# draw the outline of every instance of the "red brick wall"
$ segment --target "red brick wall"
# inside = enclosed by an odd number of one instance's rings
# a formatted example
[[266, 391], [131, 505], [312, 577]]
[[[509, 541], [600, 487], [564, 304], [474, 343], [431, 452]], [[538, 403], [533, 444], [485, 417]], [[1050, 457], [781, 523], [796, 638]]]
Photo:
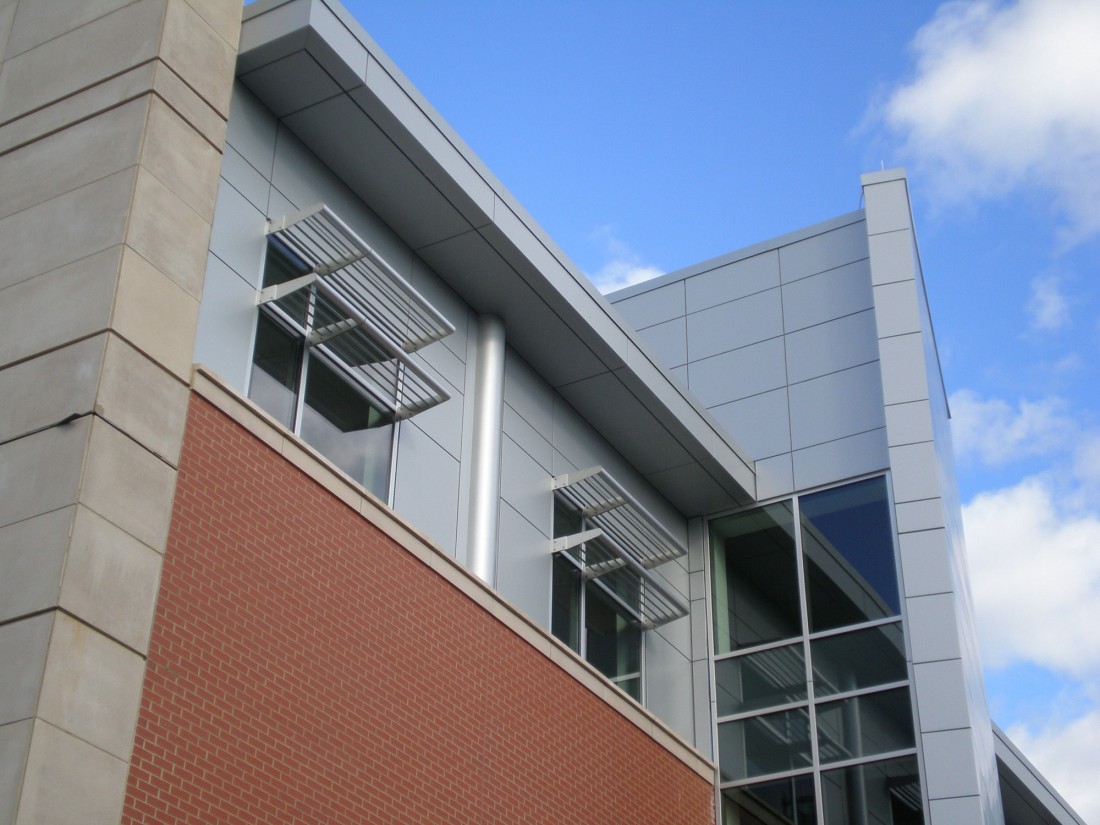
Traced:
[[442, 578], [203, 399], [192, 397], [123, 819], [127, 823], [693, 823], [712, 822], [712, 787]]

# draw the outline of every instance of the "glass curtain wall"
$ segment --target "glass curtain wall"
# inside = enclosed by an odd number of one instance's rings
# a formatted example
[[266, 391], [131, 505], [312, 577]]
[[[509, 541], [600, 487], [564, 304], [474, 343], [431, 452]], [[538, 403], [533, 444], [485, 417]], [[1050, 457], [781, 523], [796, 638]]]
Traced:
[[916, 825], [923, 822], [910, 689], [901, 622], [896, 553], [885, 477], [877, 477], [715, 518], [710, 525], [714, 666], [723, 825]]

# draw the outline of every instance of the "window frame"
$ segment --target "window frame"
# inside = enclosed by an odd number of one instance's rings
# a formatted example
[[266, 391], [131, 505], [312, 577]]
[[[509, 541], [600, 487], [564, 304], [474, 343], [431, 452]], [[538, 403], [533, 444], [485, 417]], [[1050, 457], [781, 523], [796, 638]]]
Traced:
[[[801, 647], [807, 689], [805, 698], [776, 705], [761, 706], [751, 710], [719, 716], [714, 704], [711, 719], [716, 762], [720, 761], [718, 750], [720, 725], [772, 714], [803, 709], [809, 715], [811, 762], [807, 767], [733, 779], [720, 778], [716, 790], [720, 818], [726, 791], [777, 781], [809, 777], [813, 780], [817, 822], [825, 822], [823, 775], [845, 769], [914, 759], [919, 779], [924, 784], [923, 769], [919, 759], [920, 743], [912, 664], [904, 654], [906, 678], [817, 696], [812, 647], [817, 640], [893, 625], [901, 629], [903, 646], [908, 644], [906, 607], [903, 593], [896, 523], [892, 507], [893, 495], [890, 473], [877, 472], [768, 499], [708, 517], [705, 533], [707, 543], [705, 573], [708, 629], [711, 640], [708, 651], [711, 695], [717, 697], [716, 663], [795, 645]], [[808, 593], [803, 545], [803, 529], [800, 498], [876, 479], [882, 479], [889, 518], [889, 535], [899, 606], [896, 614], [811, 632], [807, 599]], [[789, 501], [795, 549], [796, 578], [801, 628], [795, 635], [758, 644], [735, 647], [724, 653], [715, 653], [718, 641], [715, 637], [715, 553], [712, 523], [725, 517], [771, 506]], [[821, 762], [818, 710], [854, 698], [903, 689], [907, 691], [912, 729], [913, 746], [900, 749]], [[922, 809], [922, 815], [927, 822], [927, 810]]]

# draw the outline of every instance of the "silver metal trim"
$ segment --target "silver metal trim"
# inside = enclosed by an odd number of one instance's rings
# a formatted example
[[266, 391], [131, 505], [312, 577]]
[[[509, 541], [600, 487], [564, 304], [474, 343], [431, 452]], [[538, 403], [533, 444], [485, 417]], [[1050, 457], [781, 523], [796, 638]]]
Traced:
[[473, 408], [473, 444], [470, 474], [470, 494], [467, 551], [468, 567], [476, 575], [491, 586], [495, 586], [501, 471], [504, 368], [506, 355], [505, 326], [500, 318], [489, 314], [478, 317]]

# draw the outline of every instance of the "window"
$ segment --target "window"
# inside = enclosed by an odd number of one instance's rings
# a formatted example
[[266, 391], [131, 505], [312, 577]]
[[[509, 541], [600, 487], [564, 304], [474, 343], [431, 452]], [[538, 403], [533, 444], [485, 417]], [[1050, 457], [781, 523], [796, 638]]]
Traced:
[[554, 545], [551, 631], [631, 697], [642, 700], [642, 631], [687, 615], [687, 606], [649, 571], [664, 562], [686, 554], [686, 549], [599, 466], [554, 478]]
[[[249, 394], [257, 404], [314, 447], [355, 480], [380, 498], [387, 498], [395, 417], [376, 403], [360, 388], [344, 377], [325, 355], [307, 346], [304, 335], [276, 314], [262, 311], [258, 319]], [[265, 287], [301, 274], [302, 266], [273, 241], [269, 244], [264, 281]]]
[[723, 822], [808, 823], [815, 825], [869, 821], [898, 825], [915, 825], [923, 821], [908, 667], [905, 656], [894, 540], [886, 478], [877, 477], [714, 518], [710, 525], [715, 688]]
[[368, 246], [322, 204], [270, 223], [263, 281], [256, 302], [260, 305], [248, 395], [260, 406], [318, 450], [352, 478], [383, 499], [387, 498], [396, 422], [446, 400], [448, 395], [426, 369], [408, 354], [453, 332], [454, 328]]
[[[584, 577], [585, 568], [607, 560], [610, 554], [594, 540], [579, 544], [574, 550], [555, 554], [553, 562], [553, 606], [551, 628], [553, 634], [568, 645], [636, 701], [641, 701], [641, 632], [635, 609], [631, 611], [630, 602], [637, 602], [625, 593], [628, 602], [598, 579]], [[584, 519], [556, 500], [554, 527], [555, 539], [582, 532]]]

